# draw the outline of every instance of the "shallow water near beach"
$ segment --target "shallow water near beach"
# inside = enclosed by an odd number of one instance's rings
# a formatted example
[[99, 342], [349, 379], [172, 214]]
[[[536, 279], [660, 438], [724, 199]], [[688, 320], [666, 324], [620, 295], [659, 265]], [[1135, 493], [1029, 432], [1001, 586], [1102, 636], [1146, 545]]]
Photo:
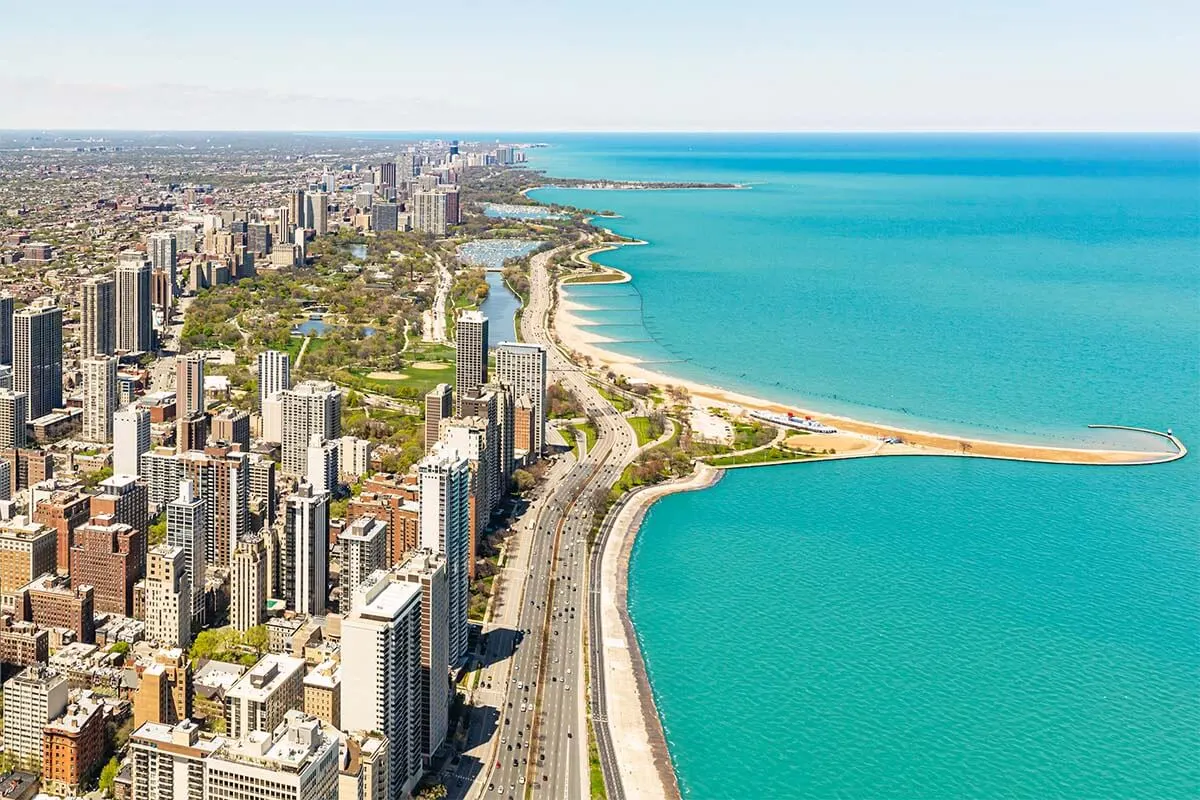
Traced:
[[[1190, 797], [1200, 794], [1200, 469], [1191, 457], [1170, 465], [1142, 468], [1088, 468], [952, 459], [900, 458], [733, 471], [711, 490], [668, 497], [649, 511], [634, 550], [629, 601], [681, 787], [692, 798]], [[1088, 422], [1171, 427], [1194, 446], [1200, 402], [1200, 283], [1197, 143], [1194, 137], [646, 136], [563, 136], [531, 154], [532, 166], [575, 177], [749, 182], [750, 191], [538, 191], [538, 199], [618, 212], [606, 226], [651, 242], [597, 257], [634, 275], [628, 286], [578, 286], [567, 293], [604, 346], [669, 373], [767, 397], [914, 427], [1068, 444], [1113, 440], [1086, 430]]]

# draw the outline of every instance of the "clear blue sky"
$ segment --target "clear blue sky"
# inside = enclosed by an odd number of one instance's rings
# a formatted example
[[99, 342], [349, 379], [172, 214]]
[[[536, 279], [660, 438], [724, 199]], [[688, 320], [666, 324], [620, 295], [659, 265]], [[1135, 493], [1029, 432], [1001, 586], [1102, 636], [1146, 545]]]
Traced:
[[1180, 0], [991, 0], [984, 2], [863, 0], [781, 1], [650, 0], [463, 2], [218, 0], [198, 2], [0, 0], [0, 128], [369, 130], [1200, 130], [1200, 3]]

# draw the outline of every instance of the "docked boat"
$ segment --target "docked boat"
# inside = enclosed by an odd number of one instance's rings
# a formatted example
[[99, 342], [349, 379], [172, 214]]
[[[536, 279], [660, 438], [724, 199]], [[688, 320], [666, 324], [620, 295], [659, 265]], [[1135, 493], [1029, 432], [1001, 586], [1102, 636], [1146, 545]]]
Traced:
[[838, 429], [807, 416], [799, 417], [791, 413], [785, 415], [773, 412], [756, 410], [750, 412], [750, 416], [765, 422], [811, 433], [821, 433], [825, 434], [836, 433]]

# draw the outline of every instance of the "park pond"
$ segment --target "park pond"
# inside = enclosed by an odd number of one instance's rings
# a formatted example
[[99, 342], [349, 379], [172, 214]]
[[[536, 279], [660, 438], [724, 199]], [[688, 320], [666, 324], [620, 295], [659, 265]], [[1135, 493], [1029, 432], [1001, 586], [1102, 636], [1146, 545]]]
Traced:
[[[295, 326], [292, 330], [293, 335], [322, 337], [334, 327], [324, 321], [322, 318], [313, 316], [307, 319], [301, 323]], [[364, 336], [373, 336], [376, 332], [375, 328], [367, 326], [362, 328], [362, 332]]]

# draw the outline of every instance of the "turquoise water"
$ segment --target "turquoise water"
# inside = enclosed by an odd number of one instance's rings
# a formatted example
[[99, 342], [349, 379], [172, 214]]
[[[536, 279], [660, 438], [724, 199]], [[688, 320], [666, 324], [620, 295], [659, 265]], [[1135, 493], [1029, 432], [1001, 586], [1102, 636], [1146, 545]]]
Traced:
[[[710, 491], [673, 496], [655, 505], [642, 527], [630, 569], [630, 605], [681, 785], [687, 797], [908, 798], [1179, 798], [1200, 796], [1200, 469], [1192, 456], [1171, 466], [1102, 469], [948, 459], [895, 459], [735, 471]], [[576, 177], [751, 182], [745, 191], [601, 192], [542, 190], [536, 198], [621, 213], [606, 225], [651, 243], [598, 258], [635, 276], [632, 285], [571, 289], [596, 333], [619, 340], [612, 348], [675, 374], [772, 397], [914, 426], [1062, 442], [1106, 441], [1083, 427], [1094, 422], [1171, 427], [1191, 442], [1200, 405], [1200, 175], [1196, 137], [674, 136], [560, 137], [552, 149], [530, 152], [533, 166]]]

